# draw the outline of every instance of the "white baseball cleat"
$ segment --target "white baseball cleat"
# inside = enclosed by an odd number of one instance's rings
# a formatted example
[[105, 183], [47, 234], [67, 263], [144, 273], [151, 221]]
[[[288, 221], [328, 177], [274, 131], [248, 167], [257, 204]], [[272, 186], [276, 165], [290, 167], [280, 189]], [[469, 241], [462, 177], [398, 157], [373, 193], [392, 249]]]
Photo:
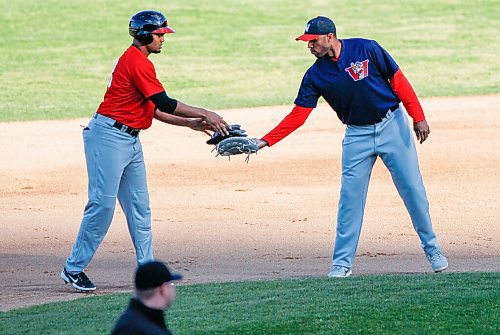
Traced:
[[427, 258], [431, 265], [432, 269], [436, 272], [441, 272], [447, 269], [448, 267], [448, 262], [446, 258], [442, 252], [440, 251], [439, 251], [432, 255], [426, 255]]
[[350, 276], [352, 273], [351, 269], [347, 267], [339, 265], [333, 265], [328, 275], [329, 278], [344, 278]]

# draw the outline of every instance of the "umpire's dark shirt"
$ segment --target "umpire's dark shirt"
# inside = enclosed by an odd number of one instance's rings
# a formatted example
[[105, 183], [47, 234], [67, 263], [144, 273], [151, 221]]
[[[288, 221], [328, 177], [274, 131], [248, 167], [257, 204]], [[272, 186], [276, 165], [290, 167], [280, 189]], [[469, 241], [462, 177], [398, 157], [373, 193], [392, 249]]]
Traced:
[[139, 301], [133, 298], [130, 303], [126, 311], [121, 316], [112, 332], [112, 335], [130, 335], [134, 334], [139, 335], [173, 335], [167, 328], [165, 323], [163, 311], [149, 308]]

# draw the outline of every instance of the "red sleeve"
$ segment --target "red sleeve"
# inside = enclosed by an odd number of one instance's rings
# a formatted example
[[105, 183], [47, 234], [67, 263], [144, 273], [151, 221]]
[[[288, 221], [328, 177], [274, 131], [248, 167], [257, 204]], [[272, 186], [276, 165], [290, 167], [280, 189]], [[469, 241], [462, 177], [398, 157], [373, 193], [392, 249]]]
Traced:
[[272, 130], [262, 138], [264, 140], [271, 146], [278, 142], [287, 136], [298, 128], [303, 125], [310, 114], [314, 108], [309, 108], [303, 107], [296, 105], [288, 115]]
[[423, 110], [414, 90], [409, 82], [400, 69], [399, 69], [390, 80], [391, 86], [398, 97], [402, 101], [404, 106], [408, 113], [412, 118], [414, 122], [419, 122], [425, 120]]
[[132, 63], [130, 69], [131, 73], [131, 77], [134, 83], [144, 96], [147, 98], [153, 95], [161, 92], [165, 90], [160, 82], [157, 78], [155, 70], [153, 65], [150, 60], [144, 59]]

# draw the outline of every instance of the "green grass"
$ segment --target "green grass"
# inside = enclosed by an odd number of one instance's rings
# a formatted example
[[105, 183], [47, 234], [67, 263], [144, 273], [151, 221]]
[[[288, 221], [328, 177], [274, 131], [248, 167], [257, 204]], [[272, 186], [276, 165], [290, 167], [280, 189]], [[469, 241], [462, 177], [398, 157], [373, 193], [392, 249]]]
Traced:
[[317, 0], [303, 1], [275, 0], [173, 0], [168, 2], [119, 0], [28, 0], [20, 1], [0, 0], [2, 28], [0, 34], [0, 121], [67, 118], [91, 115], [101, 101], [111, 71], [115, 62], [131, 41], [127, 32], [128, 18], [138, 10], [152, 8], [164, 11], [177, 33], [169, 37], [162, 54], [151, 57], [157, 68], [157, 73], [170, 95], [188, 103], [214, 109], [281, 104], [292, 104], [303, 73], [314, 60], [303, 43], [295, 42], [293, 38], [301, 33], [307, 19], [317, 15], [328, 15], [337, 22], [339, 37], [363, 37], [376, 39], [395, 57], [421, 96], [465, 95], [495, 93], [500, 92], [499, 73], [500, 38], [498, 32], [500, 24], [500, 7], [497, 0], [384, 0], [335, 1]]
[[[341, 280], [317, 279], [283, 280], [178, 286], [178, 300], [166, 316], [171, 329], [177, 334], [387, 334], [498, 334], [500, 330], [499, 320], [500, 310], [499, 273], [457, 273], [433, 275], [394, 275], [360, 276]], [[107, 334], [128, 302], [129, 294], [89, 297], [67, 302], [55, 303], [0, 313], [0, 333], [6, 334]]]

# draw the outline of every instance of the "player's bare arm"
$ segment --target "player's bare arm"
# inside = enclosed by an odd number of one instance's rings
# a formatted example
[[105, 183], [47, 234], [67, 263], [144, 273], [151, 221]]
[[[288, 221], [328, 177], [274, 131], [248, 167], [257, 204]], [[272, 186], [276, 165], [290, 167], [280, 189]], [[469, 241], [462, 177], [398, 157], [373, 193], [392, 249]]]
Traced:
[[158, 109], [155, 109], [154, 118], [157, 120], [168, 124], [185, 127], [188, 127], [194, 130], [203, 132], [209, 136], [211, 136], [210, 130], [214, 130], [204, 119], [200, 118], [189, 118], [178, 116], [163, 112]]
[[193, 118], [201, 118], [213, 129], [223, 134], [227, 135], [229, 134], [227, 129], [229, 126], [223, 119], [220, 115], [202, 108], [191, 106], [178, 101], [174, 113], [176, 115]]
[[227, 124], [223, 121], [222, 117], [214, 113], [201, 108], [189, 106], [168, 96], [164, 90], [149, 97], [148, 99], [153, 102], [156, 107], [154, 117], [157, 119], [166, 123], [182, 126], [186, 126], [196, 130], [203, 131], [211, 136], [206, 130], [209, 129], [214, 131], [218, 130], [217, 125], [225, 131]]

